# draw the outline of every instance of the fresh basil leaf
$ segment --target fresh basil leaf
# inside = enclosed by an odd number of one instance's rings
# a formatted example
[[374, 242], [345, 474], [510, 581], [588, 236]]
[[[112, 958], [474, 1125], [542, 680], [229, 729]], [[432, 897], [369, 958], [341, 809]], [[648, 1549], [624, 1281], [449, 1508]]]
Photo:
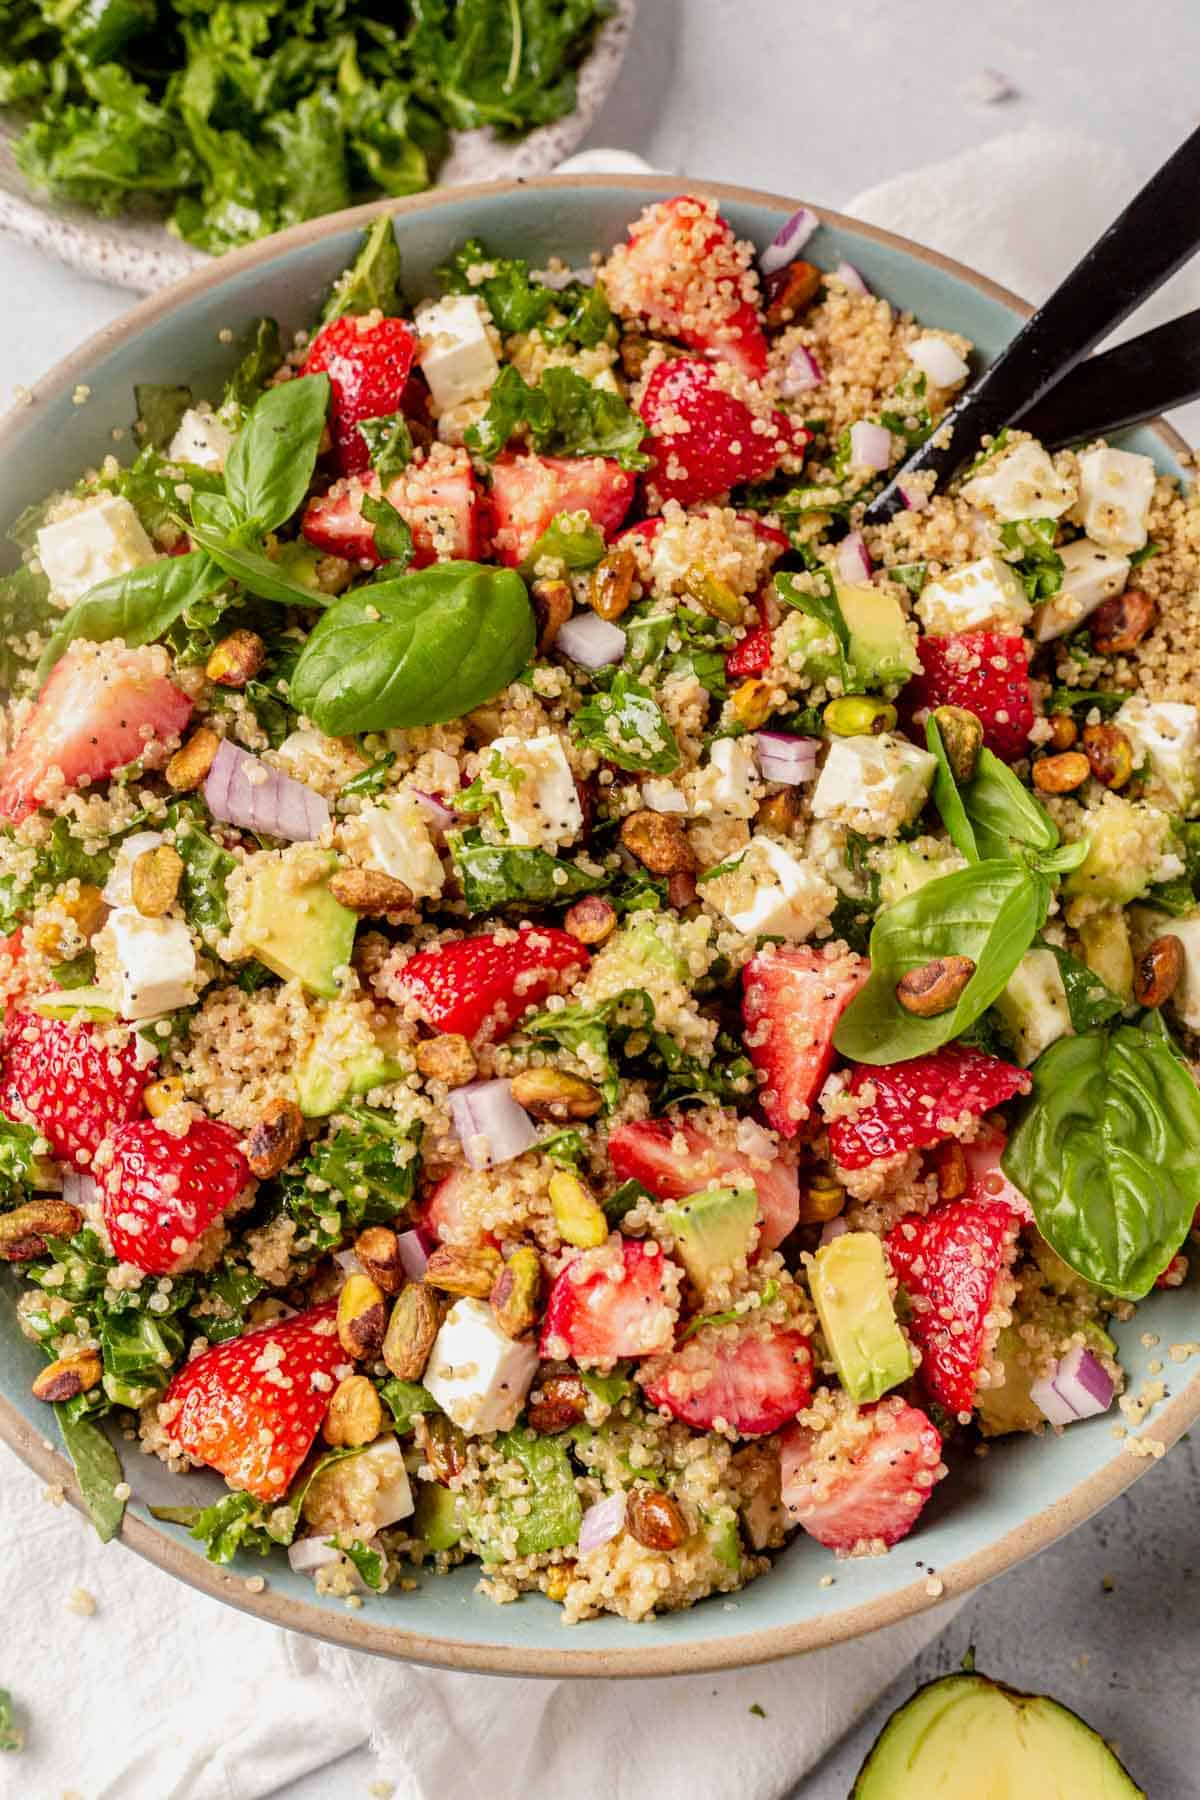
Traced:
[[1056, 851], [1059, 844], [1059, 833], [1050, 815], [1030, 791], [1025, 788], [1009, 767], [985, 748], [981, 751], [974, 779], [960, 790], [962, 801], [973, 831], [979, 855], [985, 860], [1011, 856], [1014, 846], [1045, 854]]
[[1175, 917], [1185, 917], [1196, 910], [1196, 897], [1192, 886], [1185, 876], [1178, 876], [1169, 881], [1152, 885], [1146, 891], [1145, 904]]
[[390, 415], [358, 421], [358, 429], [367, 444], [372, 468], [384, 484], [408, 466], [413, 454], [413, 443], [407, 418], [401, 411]]
[[633, 1177], [618, 1185], [601, 1204], [606, 1219], [613, 1228], [617, 1227], [628, 1213], [643, 1202], [656, 1199], [643, 1185]]
[[1021, 853], [1039, 873], [1052, 876], [1065, 874], [1082, 865], [1089, 853], [1090, 839], [1084, 838], [1061, 844], [1051, 851], [1035, 851]]
[[1059, 945], [1041, 942], [1038, 947], [1049, 949], [1056, 959], [1066, 994], [1072, 1028], [1077, 1033], [1084, 1033], [1115, 1018], [1123, 1009], [1123, 1002], [1098, 975]]
[[436, 1401], [422, 1384], [393, 1377], [384, 1382], [379, 1389], [380, 1396], [391, 1412], [396, 1430], [402, 1437], [413, 1430], [417, 1416], [439, 1411]]
[[38, 663], [38, 680], [42, 682], [71, 643], [79, 638], [102, 642], [119, 636], [132, 648], [156, 641], [188, 607], [216, 592], [225, 582], [225, 575], [202, 550], [175, 557], [161, 557], [94, 586], [69, 609], [48, 642]]
[[1141, 548], [1131, 553], [1129, 559], [1131, 570], [1140, 566], [1160, 553], [1164, 546], [1152, 540], [1148, 540]]
[[198, 495], [193, 504], [190, 534], [215, 566], [256, 596], [285, 605], [320, 608], [328, 603], [328, 596], [317, 590], [304, 587], [295, 582], [250, 539], [259, 535], [252, 527], [238, 523], [232, 507], [221, 495]]
[[9, 1210], [27, 1200], [38, 1159], [35, 1147], [41, 1140], [37, 1131], [31, 1126], [12, 1120], [0, 1113], [0, 1211]]
[[226, 460], [225, 481], [227, 498], [243, 520], [255, 519], [260, 533], [272, 532], [289, 519], [305, 498], [312, 476], [328, 410], [330, 385], [327, 374], [300, 376], [265, 391], [250, 410]]
[[162, 453], [167, 450], [186, 412], [192, 406], [192, 393], [190, 387], [158, 384], [136, 384], [134, 390], [137, 413], [137, 434], [140, 440]]
[[335, 1538], [326, 1541], [342, 1552], [351, 1562], [366, 1586], [373, 1591], [377, 1591], [383, 1586], [384, 1558], [380, 1552], [369, 1548], [358, 1538], [348, 1544], [344, 1544]]
[[1040, 1231], [1060, 1257], [1081, 1276], [1109, 1293], [1134, 1301], [1144, 1296], [1184, 1242], [1200, 1199], [1200, 1094], [1189, 1071], [1162, 1038], [1124, 1024], [1108, 1032], [1098, 1030], [1057, 1040], [1033, 1067], [1033, 1089], [1003, 1152], [1002, 1168], [1031, 1201]]
[[520, 568], [521, 574], [528, 576], [536, 572], [542, 562], [555, 562], [564, 570], [577, 570], [589, 568], [600, 562], [605, 553], [604, 536], [587, 513], [583, 512], [559, 512], [535, 542]]
[[619, 671], [607, 691], [600, 691], [587, 700], [570, 721], [573, 736], [596, 751], [606, 760], [628, 771], [669, 774], [678, 768], [681, 759], [678, 744], [668, 720], [650, 690]]
[[939, 725], [931, 713], [926, 723], [927, 747], [937, 760], [933, 789], [933, 800], [953, 845], [969, 863], [979, 862], [980, 856], [974, 832], [946, 753]]
[[32, 660], [24, 639], [31, 633], [44, 636], [53, 632], [61, 622], [62, 615], [50, 607], [49, 584], [45, 576], [24, 565], [0, 578], [0, 617], [4, 619], [5, 628], [0, 644], [0, 689], [11, 692]]
[[309, 637], [292, 676], [290, 701], [330, 736], [443, 722], [458, 718], [497, 694], [525, 668], [534, 648], [535, 626], [525, 584], [514, 571], [462, 561], [432, 566], [392, 581], [373, 584], [329, 607]]
[[455, 867], [461, 883], [468, 914], [473, 916], [515, 906], [552, 906], [565, 903], [581, 895], [600, 891], [609, 884], [606, 874], [591, 875], [573, 862], [561, 860], [538, 848], [485, 843], [478, 832], [451, 834], [449, 844]]
[[393, 214], [383, 214], [373, 223], [353, 264], [335, 282], [321, 315], [320, 324], [325, 325], [342, 316], [364, 314], [377, 309], [386, 315], [395, 315], [404, 308], [400, 289], [401, 273], [401, 257], [395, 235]]
[[377, 555], [386, 562], [397, 567], [389, 570], [389, 575], [399, 573], [408, 567], [413, 555], [413, 541], [411, 529], [390, 501], [364, 493], [361, 504], [362, 513], [365, 519], [374, 526], [373, 543]]
[[251, 407], [264, 390], [267, 380], [281, 366], [283, 354], [278, 325], [274, 319], [262, 317], [253, 322], [248, 334], [249, 341], [225, 389], [223, 404], [245, 409]]
[[1001, 525], [1000, 536], [1003, 547], [1011, 553], [1008, 560], [1023, 583], [1029, 601], [1034, 605], [1058, 592], [1062, 585], [1063, 571], [1062, 559], [1054, 547], [1058, 524], [1054, 518], [1010, 521]]
[[387, 773], [397, 760], [397, 752], [390, 750], [385, 752], [367, 768], [345, 782], [339, 791], [339, 802], [349, 796], [373, 796], [382, 791], [386, 784]]
[[76, 1479], [84, 1505], [101, 1541], [108, 1542], [120, 1531], [126, 1501], [115, 1496], [114, 1489], [123, 1482], [123, 1473], [117, 1453], [101, 1427], [91, 1418], [71, 1416], [64, 1404], [54, 1406], [64, 1444], [74, 1466]]
[[[838, 1051], [849, 1059], [872, 1064], [888, 1064], [931, 1052], [964, 1032], [998, 997], [1046, 919], [1052, 891], [1050, 882], [1006, 858], [992, 858], [935, 879], [878, 915], [870, 939], [871, 976], [840, 1019], [833, 1038]], [[954, 1008], [933, 1017], [919, 1018], [903, 1010], [896, 997], [896, 983], [910, 970], [949, 954], [968, 956], [976, 969]]]
[[523, 426], [535, 451], [553, 454], [615, 456], [623, 468], [634, 470], [649, 467], [649, 460], [638, 448], [647, 431], [645, 425], [618, 395], [593, 385], [570, 368], [554, 365], [545, 369], [537, 386], [530, 388], [514, 365], [506, 364], [490, 390], [488, 412], [464, 433], [467, 446], [492, 462]]

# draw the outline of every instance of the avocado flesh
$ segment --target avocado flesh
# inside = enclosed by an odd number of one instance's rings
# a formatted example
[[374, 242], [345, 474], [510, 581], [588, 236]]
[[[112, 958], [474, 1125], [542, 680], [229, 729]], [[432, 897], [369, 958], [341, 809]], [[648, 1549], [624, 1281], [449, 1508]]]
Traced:
[[691, 1280], [703, 1292], [711, 1286], [716, 1278], [745, 1263], [751, 1244], [758, 1213], [757, 1193], [754, 1189], [715, 1188], [692, 1195], [664, 1210], [664, 1218], [675, 1239], [677, 1251]]
[[850, 660], [862, 686], [869, 689], [906, 682], [920, 667], [912, 629], [898, 601], [892, 594], [872, 587], [838, 583], [837, 595], [850, 635]]
[[463, 1530], [459, 1515], [459, 1497], [447, 1488], [436, 1482], [419, 1482], [413, 1522], [413, 1534], [423, 1540], [432, 1551], [450, 1551], [461, 1541]]
[[830, 1355], [844, 1389], [858, 1404], [876, 1400], [912, 1375], [911, 1354], [895, 1317], [881, 1240], [870, 1232], [844, 1232], [817, 1251], [809, 1272], [810, 1289]]
[[401, 1079], [411, 1067], [394, 1053], [395, 1047], [375, 1037], [360, 1011], [335, 1002], [326, 1008], [316, 1035], [299, 1066], [296, 1079], [297, 1101], [305, 1117], [328, 1117], [346, 1098], [362, 1095], [387, 1082]]
[[309, 992], [332, 999], [340, 992], [337, 971], [349, 965], [358, 917], [334, 898], [328, 884], [337, 862], [335, 855], [312, 852], [302, 859], [285, 857], [257, 868], [249, 883], [242, 937], [249, 951], [283, 980], [298, 980]]
[[1073, 1712], [1048, 1697], [1024, 1695], [973, 1672], [947, 1676], [922, 1687], [887, 1723], [860, 1771], [849, 1800], [1036, 1800], [1147, 1800], [1100, 1736]]

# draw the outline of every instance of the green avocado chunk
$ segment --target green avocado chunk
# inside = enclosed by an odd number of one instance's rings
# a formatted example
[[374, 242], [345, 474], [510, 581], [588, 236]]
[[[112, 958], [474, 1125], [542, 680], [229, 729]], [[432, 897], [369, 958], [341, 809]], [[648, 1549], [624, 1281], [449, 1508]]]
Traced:
[[919, 669], [915, 631], [894, 594], [873, 587], [838, 582], [837, 595], [850, 636], [850, 658], [854, 671], [863, 687], [871, 689], [907, 682]]
[[409, 1072], [410, 1065], [395, 1054], [396, 1046], [376, 1038], [358, 1010], [333, 1001], [324, 1011], [318, 1030], [298, 1068], [296, 1079], [297, 1099], [301, 1112], [307, 1117], [328, 1117], [347, 1097], [364, 1095], [382, 1084], [400, 1079]]
[[311, 852], [302, 859], [287, 856], [261, 865], [250, 878], [242, 936], [249, 951], [283, 980], [298, 979], [311, 993], [331, 999], [340, 993], [337, 971], [349, 965], [358, 917], [334, 898], [328, 884], [337, 862], [335, 855]]
[[1103, 1739], [1077, 1715], [1049, 1697], [1024, 1694], [1001, 1685], [974, 1671], [950, 1675], [925, 1685], [889, 1719], [859, 1773], [849, 1800], [961, 1800], [985, 1791], [979, 1784], [985, 1772], [987, 1800], [1126, 1800], [1147, 1800], [1144, 1791], [1133, 1781]]
[[663, 1210], [664, 1218], [675, 1239], [679, 1255], [690, 1278], [703, 1293], [720, 1274], [728, 1272], [746, 1261], [758, 1215], [757, 1193], [753, 1188], [713, 1188], [690, 1196]]
[[459, 1496], [437, 1482], [419, 1482], [413, 1521], [413, 1535], [421, 1539], [432, 1552], [447, 1551], [456, 1547], [461, 1539], [463, 1530], [460, 1514]]
[[873, 1232], [848, 1232], [835, 1238], [816, 1252], [810, 1271], [810, 1288], [831, 1357], [845, 1391], [858, 1403], [875, 1401], [910, 1376], [912, 1369], [911, 1354], [895, 1317], [881, 1241]]

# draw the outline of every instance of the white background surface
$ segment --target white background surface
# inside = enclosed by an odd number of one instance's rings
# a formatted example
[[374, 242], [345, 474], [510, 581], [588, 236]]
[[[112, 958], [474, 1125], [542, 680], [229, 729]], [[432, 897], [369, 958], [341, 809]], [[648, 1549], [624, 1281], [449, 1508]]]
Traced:
[[[1118, 0], [914, 0], [829, 0], [823, 9], [792, 0], [645, 0], [624, 71], [589, 140], [636, 149], [657, 167], [772, 189], [833, 205], [905, 168], [937, 160], [1028, 122], [1069, 127], [1121, 147], [1139, 175], [1146, 175], [1196, 123], [1200, 14], [1194, 0], [1163, 0], [1142, 9]], [[1196, 1588], [1197, 1448], [1186, 1441], [1127, 1497], [1067, 1542], [981, 1593], [858, 1732], [803, 1789], [804, 1800], [844, 1800], [862, 1755], [889, 1710], [921, 1679], [956, 1666], [972, 1642], [981, 1667], [1017, 1685], [1051, 1689], [1121, 1744], [1153, 1800], [1196, 1800], [1200, 1730], [1194, 1697], [1200, 1642]], [[129, 296], [70, 273], [0, 238], [0, 405], [131, 302]], [[364, 1753], [287, 1790], [288, 1800], [367, 1795], [372, 1770]], [[968, 98], [969, 85], [985, 67], [1000, 71], [1019, 89], [1018, 97], [990, 107]], [[56, 1617], [52, 1607], [49, 1629], [62, 1633], [65, 1675], [70, 1675], [72, 1632], [100, 1625]], [[804, 1664], [796, 1664], [796, 1705], [804, 1705]], [[577, 1796], [602, 1792], [582, 1769]]]

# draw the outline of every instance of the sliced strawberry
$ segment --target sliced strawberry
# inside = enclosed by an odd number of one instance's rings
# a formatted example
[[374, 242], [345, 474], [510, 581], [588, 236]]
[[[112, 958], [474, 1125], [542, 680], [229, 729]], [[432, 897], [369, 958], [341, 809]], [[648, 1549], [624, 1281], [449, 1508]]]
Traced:
[[223, 1474], [231, 1485], [269, 1504], [282, 1498], [309, 1451], [327, 1411], [340, 1372], [348, 1372], [348, 1360], [335, 1332], [335, 1304], [327, 1304], [275, 1325], [247, 1333], [201, 1353], [183, 1367], [168, 1386], [159, 1410], [168, 1437], [177, 1449]]
[[524, 928], [516, 937], [506, 931], [458, 940], [422, 952], [404, 964], [395, 980], [399, 998], [413, 1001], [418, 1016], [435, 1031], [461, 1034], [473, 1039], [485, 1034], [493, 1040], [508, 1034], [523, 1013], [571, 984], [588, 964], [588, 952], [577, 939], [553, 927]]
[[[388, 484], [387, 498], [413, 530], [413, 568], [421, 569], [438, 560], [474, 560], [481, 552], [481, 505], [468, 452], [440, 446], [431, 456], [415, 461]], [[362, 498], [365, 493], [378, 497], [381, 490], [380, 478], [373, 472], [336, 482], [327, 493], [309, 501], [301, 522], [306, 541], [327, 553], [378, 566], [382, 560], [375, 548], [374, 525], [362, 517]]]
[[773, 650], [773, 629], [767, 625], [760, 625], [746, 634], [725, 657], [725, 670], [729, 678], [738, 680], [764, 675], [770, 666]]
[[869, 976], [869, 962], [843, 947], [819, 951], [805, 946], [774, 946], [760, 952], [745, 966], [743, 984], [744, 1045], [762, 1081], [758, 1099], [770, 1124], [786, 1137], [795, 1137], [811, 1114], [817, 1096], [829, 1072], [833, 1054], [833, 1034], [841, 1014]]
[[361, 478], [357, 476], [339, 480], [324, 494], [310, 499], [301, 520], [302, 534], [309, 544], [327, 554], [376, 566], [382, 561], [374, 547], [374, 525], [363, 517], [361, 506], [363, 494], [369, 493], [377, 497], [381, 489], [379, 478], [372, 473]]
[[1013, 1295], [1010, 1269], [1016, 1253], [1018, 1220], [1005, 1202], [958, 1199], [943, 1202], [926, 1215], [908, 1214], [888, 1234], [887, 1245], [894, 1272], [912, 1300], [911, 1334], [923, 1353], [918, 1377], [928, 1393], [953, 1415], [969, 1415], [975, 1403], [976, 1380], [1001, 1329], [1000, 1313]]
[[1029, 648], [1022, 637], [983, 630], [943, 636], [922, 636], [917, 648], [923, 671], [912, 678], [903, 691], [903, 705], [910, 720], [917, 712], [949, 704], [969, 709], [981, 719], [986, 747], [1008, 763], [1029, 754], [1029, 734], [1035, 719], [1029, 672]]
[[[799, 1217], [799, 1189], [796, 1168], [775, 1153], [768, 1137], [747, 1120], [739, 1127], [749, 1147], [741, 1149], [724, 1144], [689, 1120], [642, 1120], [618, 1126], [609, 1136], [608, 1150], [612, 1167], [621, 1180], [635, 1179], [662, 1201], [682, 1198], [713, 1186], [752, 1183], [757, 1191], [761, 1218], [760, 1249], [773, 1249], [795, 1228]], [[752, 1141], [755, 1130], [762, 1144]]]
[[648, 495], [659, 508], [671, 498], [687, 506], [722, 495], [741, 484], [769, 477], [786, 454], [800, 455], [811, 435], [780, 412], [761, 405], [755, 411], [726, 384], [717, 370], [695, 359], [678, 358], [664, 361], [650, 374], [639, 408], [650, 435], [645, 446], [653, 464], [645, 477]]
[[419, 342], [411, 324], [398, 318], [369, 314], [337, 318], [321, 329], [310, 346], [301, 374], [327, 373], [331, 384], [330, 424], [336, 465], [343, 475], [361, 473], [370, 466], [370, 450], [357, 425], [364, 420], [389, 416], [400, 410]]
[[1006, 1134], [996, 1126], [984, 1126], [974, 1139], [962, 1146], [967, 1176], [966, 1197], [978, 1201], [1002, 1201], [1024, 1223], [1034, 1223], [1033, 1209], [1026, 1195], [1011, 1182], [1001, 1167], [1001, 1158], [1007, 1141]]
[[140, 758], [152, 764], [164, 760], [163, 743], [178, 737], [193, 710], [191, 700], [165, 676], [166, 653], [153, 646], [125, 650], [113, 644], [76, 640], [53, 668], [0, 773], [0, 816], [17, 824], [37, 809], [85, 780], [98, 783], [126, 764]]
[[793, 1419], [808, 1404], [812, 1386], [812, 1358], [807, 1335], [797, 1330], [776, 1330], [764, 1336], [759, 1328], [745, 1326], [736, 1333], [709, 1327], [698, 1331], [680, 1348], [645, 1365], [641, 1378], [648, 1400], [698, 1430], [711, 1430], [720, 1422], [738, 1436], [752, 1436], [772, 1432]]
[[733, 363], [749, 378], [761, 379], [767, 371], [767, 348], [759, 308], [759, 292], [751, 245], [739, 245], [729, 224], [718, 215], [715, 201], [684, 195], [648, 206], [630, 228], [628, 243], [613, 250], [603, 273], [610, 302], [619, 314], [641, 318], [658, 334], [671, 336], [711, 357]]
[[509, 567], [518, 567], [557, 514], [564, 512], [585, 511], [607, 538], [620, 526], [633, 500], [636, 478], [612, 459], [596, 456], [566, 458], [511, 453], [498, 459], [493, 466], [489, 506], [497, 558]]
[[941, 1462], [941, 1437], [926, 1413], [893, 1395], [867, 1408], [848, 1407], [826, 1430], [815, 1432], [796, 1425], [781, 1436], [782, 1501], [791, 1518], [825, 1547], [845, 1553], [889, 1547], [908, 1535], [945, 1470]]
[[251, 1171], [239, 1147], [239, 1134], [228, 1125], [208, 1119], [194, 1120], [185, 1137], [176, 1136], [149, 1118], [123, 1125], [113, 1136], [110, 1162], [100, 1180], [103, 1217], [113, 1249], [118, 1258], [152, 1274], [169, 1274], [186, 1263], [188, 1252], [210, 1225], [251, 1184]]
[[540, 1340], [541, 1356], [556, 1360], [571, 1359], [583, 1365], [611, 1365], [621, 1359], [641, 1357], [667, 1348], [673, 1339], [679, 1304], [680, 1271], [654, 1240], [632, 1240], [614, 1232], [604, 1246], [577, 1254], [555, 1279], [548, 1298]]
[[7, 1019], [0, 1058], [0, 1109], [14, 1117], [32, 1119], [57, 1159], [86, 1169], [102, 1139], [142, 1113], [142, 1092], [152, 1077], [153, 1068], [138, 1068], [136, 1047], [131, 1039], [116, 1051], [99, 1040], [91, 1024], [48, 1019], [32, 1012], [16, 1011]]
[[964, 1121], [976, 1118], [1031, 1088], [1029, 1073], [977, 1050], [952, 1044], [933, 1053], [886, 1067], [855, 1065], [848, 1089], [853, 1096], [868, 1090], [857, 1110], [830, 1121], [829, 1136], [835, 1162], [851, 1170], [914, 1149], [922, 1149], [962, 1133]]

